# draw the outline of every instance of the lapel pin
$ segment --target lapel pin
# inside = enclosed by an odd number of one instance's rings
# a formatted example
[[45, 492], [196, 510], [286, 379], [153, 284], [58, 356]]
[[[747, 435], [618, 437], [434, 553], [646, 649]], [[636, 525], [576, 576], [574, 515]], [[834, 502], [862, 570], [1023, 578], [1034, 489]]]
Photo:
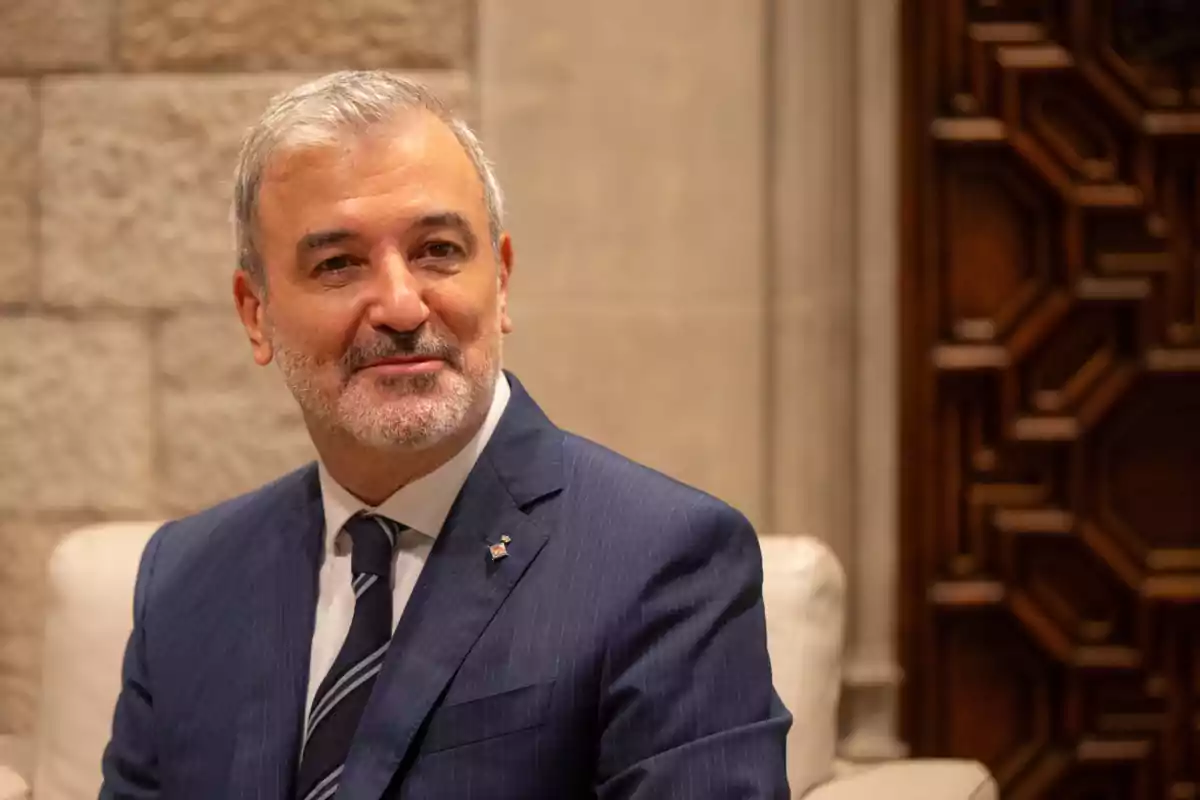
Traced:
[[502, 541], [501, 542], [490, 546], [489, 549], [492, 561], [498, 561], [508, 556], [506, 542]]
[[507, 544], [512, 542], [511, 538], [507, 535], [502, 535], [500, 538], [501, 543]]

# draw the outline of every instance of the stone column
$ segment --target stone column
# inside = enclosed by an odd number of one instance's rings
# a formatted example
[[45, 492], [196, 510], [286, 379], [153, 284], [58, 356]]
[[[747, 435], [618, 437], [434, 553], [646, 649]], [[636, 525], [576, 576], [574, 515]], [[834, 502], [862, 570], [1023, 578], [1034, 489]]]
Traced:
[[854, 457], [854, 221], [855, 173], [853, 4], [838, 0], [775, 0], [770, 50], [773, 54], [772, 151], [773, 178], [771, 302], [774, 334], [771, 341], [772, 531], [784, 535], [813, 535], [827, 542], [847, 566], [852, 555]]
[[858, 761], [891, 758], [904, 751], [896, 738], [896, 585], [898, 396], [896, 389], [896, 212], [898, 51], [895, 42], [898, 0], [774, 0], [770, 43], [772, 71], [770, 156], [773, 167], [770, 292], [774, 334], [770, 342], [772, 530], [781, 534], [810, 534], [827, 541], [845, 566], [850, 585], [843, 708], [843, 754]]
[[896, 738], [901, 671], [898, 663], [899, 519], [899, 284], [899, 95], [900, 89], [899, 0], [857, 0], [857, 46], [856, 196], [855, 208], [856, 274], [855, 448], [854, 557], [849, 575], [853, 598], [849, 644], [845, 667], [844, 718], [848, 726], [841, 753], [850, 760], [872, 760], [902, 757], [907, 748]]

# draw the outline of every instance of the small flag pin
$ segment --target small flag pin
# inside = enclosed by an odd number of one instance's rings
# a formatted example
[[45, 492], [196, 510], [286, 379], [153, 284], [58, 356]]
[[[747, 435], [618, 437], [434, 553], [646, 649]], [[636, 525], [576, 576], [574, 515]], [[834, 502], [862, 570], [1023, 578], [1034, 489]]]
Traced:
[[501, 541], [500, 543], [492, 545], [489, 548], [491, 558], [493, 562], [500, 560], [508, 556], [507, 548], [505, 542]]

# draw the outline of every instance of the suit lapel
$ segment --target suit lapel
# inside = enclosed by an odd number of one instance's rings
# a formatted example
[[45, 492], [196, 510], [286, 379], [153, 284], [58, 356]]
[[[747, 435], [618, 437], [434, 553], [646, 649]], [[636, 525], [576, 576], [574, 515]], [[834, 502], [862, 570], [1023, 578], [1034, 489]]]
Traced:
[[[532, 503], [561, 488], [561, 433], [550, 424], [512, 376], [508, 377], [514, 391], [503, 419], [466, 483], [433, 548], [399, 624], [372, 697], [358, 731], [356, 744], [347, 760], [338, 796], [366, 800], [378, 800], [412, 753], [415, 736], [473, 646], [544, 545], [550, 532], [525, 512]], [[509, 537], [506, 556], [493, 561], [488, 547], [501, 543], [501, 536]]]
[[281, 501], [258, 521], [260, 528], [253, 533], [253, 546], [243, 554], [247, 589], [241, 633], [246, 644], [244, 660], [232, 670], [245, 682], [227, 797], [260, 800], [290, 800], [297, 768], [317, 595], [317, 579], [324, 521], [316, 468], [311, 466], [283, 480], [295, 480], [296, 486], [281, 491]]

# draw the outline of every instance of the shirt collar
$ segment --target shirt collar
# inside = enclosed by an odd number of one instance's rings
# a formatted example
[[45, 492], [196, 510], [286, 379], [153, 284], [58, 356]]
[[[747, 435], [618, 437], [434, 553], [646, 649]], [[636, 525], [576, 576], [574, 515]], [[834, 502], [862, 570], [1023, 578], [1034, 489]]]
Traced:
[[318, 462], [319, 480], [325, 516], [325, 543], [327, 552], [332, 551], [338, 534], [349, 519], [358, 512], [368, 510], [393, 520], [431, 538], [438, 536], [454, 502], [495, 430], [511, 396], [511, 390], [504, 372], [500, 372], [496, 381], [491, 405], [483, 423], [473, 438], [452, 458], [432, 472], [399, 489], [374, 509], [369, 507], [334, 480], [323, 463]]

